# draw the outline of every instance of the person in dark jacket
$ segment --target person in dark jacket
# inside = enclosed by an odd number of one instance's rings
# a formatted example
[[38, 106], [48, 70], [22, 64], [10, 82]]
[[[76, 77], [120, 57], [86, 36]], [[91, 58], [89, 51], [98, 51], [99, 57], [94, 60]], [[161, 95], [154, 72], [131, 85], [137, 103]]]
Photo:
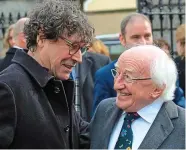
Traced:
[[[73, 79], [76, 80], [78, 77], [79, 79], [79, 92], [77, 96], [76, 94], [75, 105], [78, 112], [79, 110], [80, 115], [85, 121], [90, 122], [91, 118], [92, 105], [93, 101], [93, 96], [94, 80], [94, 76], [96, 71], [100, 68], [110, 63], [110, 58], [101, 54], [90, 52], [89, 51], [85, 53], [82, 58], [82, 63], [76, 66], [72, 72]], [[77, 84], [76, 86], [76, 92], [77, 90]], [[80, 104], [79, 107], [78, 109], [78, 104]], [[78, 97], [79, 95], [79, 99]]]
[[37, 148], [48, 149], [75, 149], [88, 148], [88, 142], [86, 135], [88, 124], [87, 122], [83, 121], [74, 108], [74, 81], [68, 79], [73, 67], [78, 63], [82, 61], [81, 49], [86, 49], [88, 44], [92, 41], [94, 30], [88, 22], [87, 18], [74, 3], [70, 1], [54, 0], [46, 0], [31, 11], [29, 15], [29, 20], [25, 23], [24, 32], [26, 39], [28, 50], [28, 54], [21, 50], [17, 51], [12, 61], [11, 65], [0, 73], [0, 148], [27, 149], [33, 149]]
[[14, 25], [12, 37], [14, 42], [14, 45], [7, 50], [9, 51], [7, 51], [5, 56], [2, 60], [0, 66], [0, 71], [1, 71], [8, 67], [11, 63], [11, 61], [15, 54], [18, 49], [21, 49], [27, 52], [26, 44], [26, 40], [25, 36], [23, 32], [25, 22], [29, 19], [27, 18], [22, 18], [18, 20]]
[[178, 69], [179, 83], [180, 86], [183, 90], [185, 96], [185, 24], [181, 24], [183, 25], [178, 26], [176, 30], [176, 42], [178, 57], [175, 58], [175, 61]]
[[12, 25], [9, 25], [7, 29], [5, 30], [5, 34], [2, 42], [3, 48], [0, 52], [0, 57], [1, 59], [4, 58], [6, 53], [9, 48], [13, 47], [14, 44], [13, 35], [14, 24], [10, 24]]

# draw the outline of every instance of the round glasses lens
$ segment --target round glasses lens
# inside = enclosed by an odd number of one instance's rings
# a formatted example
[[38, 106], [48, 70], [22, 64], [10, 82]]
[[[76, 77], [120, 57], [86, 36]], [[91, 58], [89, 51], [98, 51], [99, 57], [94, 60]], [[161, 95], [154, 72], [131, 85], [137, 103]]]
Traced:
[[111, 70], [113, 77], [116, 77], [117, 73], [118, 72], [114, 69]]

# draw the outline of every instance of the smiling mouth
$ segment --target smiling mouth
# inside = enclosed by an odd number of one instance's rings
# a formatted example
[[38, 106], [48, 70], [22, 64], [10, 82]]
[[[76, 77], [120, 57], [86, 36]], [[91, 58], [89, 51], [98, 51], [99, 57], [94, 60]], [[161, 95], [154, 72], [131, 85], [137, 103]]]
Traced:
[[124, 93], [120, 93], [121, 96], [129, 96], [133, 94]]
[[63, 64], [66, 68], [70, 69], [74, 67], [75, 67], [75, 65], [71, 65]]

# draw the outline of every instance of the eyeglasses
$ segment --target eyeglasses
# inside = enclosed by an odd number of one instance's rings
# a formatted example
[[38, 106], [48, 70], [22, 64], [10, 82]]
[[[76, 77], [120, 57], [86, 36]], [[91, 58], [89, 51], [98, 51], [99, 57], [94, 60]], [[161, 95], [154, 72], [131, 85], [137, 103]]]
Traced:
[[63, 37], [59, 37], [63, 40], [64, 40], [69, 47], [69, 54], [71, 55], [75, 55], [73, 54], [77, 53], [80, 49], [82, 54], [83, 54], [87, 52], [89, 48], [89, 47], [90, 46], [86, 45], [82, 47], [79, 47], [81, 46], [77, 43], [73, 43], [69, 40]]
[[[131, 83], [135, 80], [149, 80], [152, 78], [133, 78], [125, 73], [124, 75], [123, 73], [123, 78], [125, 82], [130, 83]], [[115, 78], [116, 78], [120, 75], [117, 71], [116, 69], [111, 69], [112, 76]]]

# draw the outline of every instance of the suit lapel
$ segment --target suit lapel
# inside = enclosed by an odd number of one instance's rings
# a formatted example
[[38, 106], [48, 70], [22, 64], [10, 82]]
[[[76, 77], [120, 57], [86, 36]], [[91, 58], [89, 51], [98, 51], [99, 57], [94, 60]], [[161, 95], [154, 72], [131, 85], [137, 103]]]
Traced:
[[120, 116], [122, 112], [119, 108], [116, 107], [115, 102], [116, 101], [114, 101], [110, 108], [108, 108], [105, 114], [106, 121], [103, 127], [102, 132], [103, 137], [101, 139], [98, 145], [100, 145], [97, 147], [102, 147], [103, 149], [107, 149], [109, 144], [110, 136], [113, 130], [115, 124]]
[[139, 148], [140, 149], [158, 149], [164, 141], [169, 135], [172, 131], [173, 131], [174, 127], [172, 123], [171, 118], [172, 118], [178, 117], [178, 115], [176, 107], [172, 104], [174, 102], [167, 102], [170, 104], [164, 103], [164, 104], [160, 110], [156, 118], [153, 123], [144, 139], [141, 144]]
[[[92, 65], [92, 61], [89, 59], [88, 54], [89, 53], [85, 53], [85, 56], [84, 54], [82, 62], [83, 63], [79, 64], [79, 74], [80, 80], [80, 84], [83, 88], [83, 85], [87, 76], [88, 73]], [[76, 68], [76, 73], [77, 71], [77, 66]]]

